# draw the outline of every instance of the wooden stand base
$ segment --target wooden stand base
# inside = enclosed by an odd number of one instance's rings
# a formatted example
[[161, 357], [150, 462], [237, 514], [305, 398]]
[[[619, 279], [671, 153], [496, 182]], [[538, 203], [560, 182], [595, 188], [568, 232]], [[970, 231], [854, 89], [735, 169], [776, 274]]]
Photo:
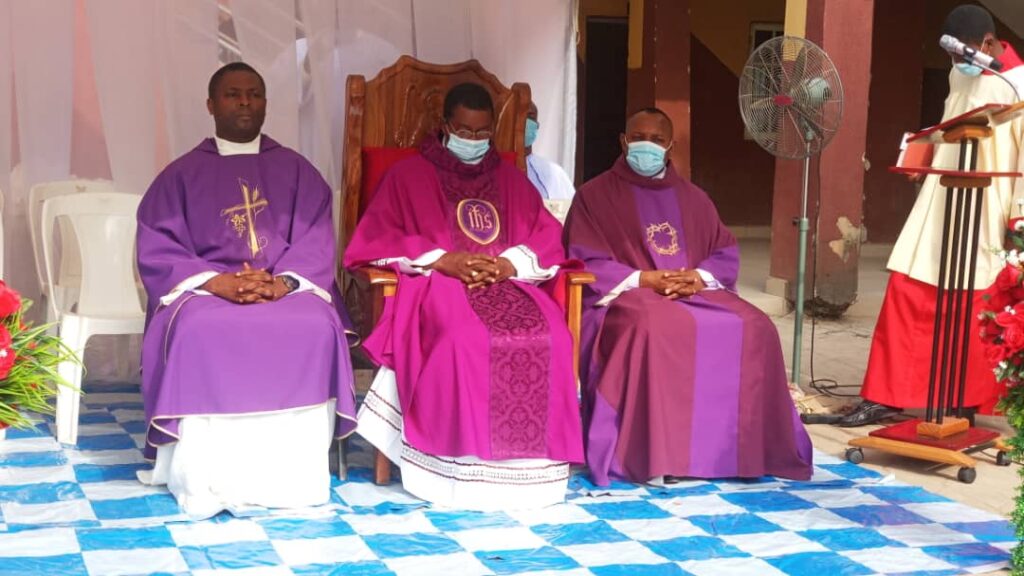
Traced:
[[[995, 463], [1005, 466], [1009, 464], [1005, 446], [995, 430], [967, 426], [954, 422], [945, 427], [920, 420], [910, 420], [902, 423], [875, 430], [867, 436], [850, 440], [846, 455], [848, 461], [858, 464], [864, 460], [863, 448], [870, 448], [893, 454], [932, 462], [960, 467], [957, 477], [961, 482], [972, 483], [976, 477], [976, 460], [969, 454], [995, 446], [998, 451]], [[932, 434], [946, 433], [943, 437]], [[948, 432], [960, 428], [959, 432]], [[954, 421], [962, 419], [947, 419]]]
[[945, 418], [942, 423], [921, 421], [917, 426], [917, 431], [918, 435], [937, 439], [941, 439], [952, 436], [959, 433], [966, 432], [970, 427], [970, 422], [964, 418]]

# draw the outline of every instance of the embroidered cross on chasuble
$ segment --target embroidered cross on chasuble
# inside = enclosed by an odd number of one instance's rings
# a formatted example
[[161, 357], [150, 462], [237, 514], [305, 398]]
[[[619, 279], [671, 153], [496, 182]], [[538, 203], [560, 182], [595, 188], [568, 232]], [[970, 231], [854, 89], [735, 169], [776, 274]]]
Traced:
[[261, 212], [269, 205], [267, 200], [263, 198], [258, 187], [252, 186], [245, 179], [239, 178], [238, 182], [243, 202], [221, 210], [221, 216], [225, 218], [228, 225], [232, 227], [238, 238], [245, 238], [253, 261], [257, 260], [267, 245], [267, 238], [260, 235], [256, 228], [255, 216]]

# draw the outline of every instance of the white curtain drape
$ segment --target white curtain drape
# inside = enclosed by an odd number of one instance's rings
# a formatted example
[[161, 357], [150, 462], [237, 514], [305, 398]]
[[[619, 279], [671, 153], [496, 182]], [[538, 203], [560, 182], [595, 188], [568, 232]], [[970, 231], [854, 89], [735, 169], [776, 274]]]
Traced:
[[218, 60], [217, 0], [158, 0], [156, 5], [157, 15], [156, 38], [168, 138], [170, 158], [175, 158], [194, 148], [201, 140], [213, 134], [212, 120], [206, 108], [208, 80], [219, 65]]
[[338, 0], [337, 21], [337, 53], [342, 83], [348, 74], [361, 74], [371, 78], [381, 69], [393, 63], [403, 54], [410, 54], [419, 57], [414, 44], [415, 37], [413, 29], [413, 0], [380, 0], [370, 3], [359, 0]]
[[285, 146], [299, 150], [299, 111], [300, 89], [296, 45], [296, 21], [295, 0], [248, 0], [231, 4], [234, 23], [243, 59], [261, 73], [267, 85], [267, 113], [263, 131]]
[[23, 248], [31, 245], [26, 213], [27, 190], [36, 182], [68, 178], [70, 170], [73, 81], [74, 3], [70, 0], [56, 0], [45, 2], [33, 0], [10, 0], [12, 53], [15, 89], [19, 165], [13, 169], [5, 211], [9, 211], [12, 226], [5, 228], [6, 244], [22, 247], [5, 262], [10, 283], [27, 297], [37, 300], [40, 293], [31, 252]]
[[[563, 91], [560, 102], [555, 103], [562, 116], [562, 123], [554, 139], [561, 144], [552, 152], [548, 147], [550, 140], [544, 140], [537, 144], [538, 150], [544, 153], [553, 152], [550, 158], [561, 164], [571, 179], [575, 175], [576, 146], [578, 61], [577, 44], [579, 36], [579, 22], [577, 17], [580, 0], [567, 0], [565, 8], [568, 12], [569, 24], [565, 30], [563, 62], [565, 66]], [[548, 123], [550, 132], [551, 123]]]
[[[10, 177], [12, 154], [12, 84], [13, 78], [11, 52], [12, 47], [11, 30], [11, 9], [9, 3], [0, 3], [0, 195], [4, 196], [0, 200], [0, 215], [3, 219], [1, 229], [6, 231], [15, 221], [9, 216], [13, 207], [12, 194], [10, 187]], [[5, 254], [0, 254], [0, 261], [4, 262], [5, 267], [9, 266], [9, 257], [5, 253], [11, 250], [9, 242], [0, 242]], [[6, 277], [6, 268], [0, 270], [0, 278]]]
[[[156, 175], [157, 121], [162, 111], [157, 108], [158, 83], [157, 62], [154, 34], [156, 12], [154, 3], [134, 0], [91, 0], [86, 4], [97, 88], [112, 177], [119, 191], [137, 194], [143, 194]], [[125, 27], [120, 24], [123, 18], [133, 22], [135, 26]]]
[[[413, 0], [413, 13], [415, 56], [421, 60], [438, 63], [451, 63], [463, 61], [470, 58], [472, 54], [474, 32], [471, 27], [471, 14], [470, 10], [471, 0]], [[506, 3], [511, 4], [519, 0], [506, 0]]]
[[403, 54], [416, 55], [413, 26], [413, 0], [380, 0], [370, 3], [359, 0], [338, 0], [335, 66], [338, 97], [330, 99], [335, 120], [334, 148], [340, 158], [343, 147], [345, 96], [345, 84], [348, 76], [358, 74], [370, 79], [384, 68], [392, 64]]
[[164, 166], [213, 133], [213, 124], [205, 105], [208, 76], [235, 50], [266, 77], [269, 102], [265, 132], [309, 157], [335, 189], [339, 186], [343, 139], [345, 77], [354, 73], [371, 78], [404, 53], [435, 64], [477, 59], [504, 83], [529, 82], [543, 124], [535, 150], [572, 172], [575, 142], [575, 0], [232, 0], [4, 0], [0, 2], [0, 187], [5, 195], [5, 279], [31, 299], [39, 294], [29, 242], [26, 201], [31, 184], [69, 177], [72, 165], [81, 176], [96, 177], [108, 174], [126, 191], [141, 193]]
[[333, 119], [336, 111], [330, 103], [342, 94], [335, 72], [336, 20], [336, 5], [334, 0], [300, 0], [300, 12], [305, 31], [306, 57], [300, 70], [302, 97], [300, 104], [300, 132], [302, 136], [302, 153], [319, 167], [328, 182], [340, 181], [340, 155], [335, 154], [333, 131], [337, 127]]
[[498, 75], [503, 83], [526, 82], [531, 88], [533, 102], [537, 105], [541, 127], [534, 150], [539, 154], [562, 164], [568, 173], [572, 174], [575, 136], [575, 105], [571, 111], [571, 122], [567, 123], [566, 94], [575, 92], [575, 72], [574, 3], [570, 0], [518, 0], [514, 3], [503, 0], [476, 0], [471, 3], [472, 57], [480, 61], [485, 68]]

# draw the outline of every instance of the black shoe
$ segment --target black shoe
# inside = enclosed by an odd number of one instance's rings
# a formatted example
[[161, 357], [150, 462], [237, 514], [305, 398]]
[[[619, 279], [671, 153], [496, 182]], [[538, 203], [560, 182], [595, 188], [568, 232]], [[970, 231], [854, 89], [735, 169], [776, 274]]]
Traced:
[[837, 422], [837, 425], [841, 427], [856, 427], [871, 424], [883, 419], [902, 413], [902, 409], [892, 407], [865, 400], [852, 411]]
[[801, 413], [800, 418], [803, 424], [836, 424], [845, 416], [838, 414], [812, 413]]

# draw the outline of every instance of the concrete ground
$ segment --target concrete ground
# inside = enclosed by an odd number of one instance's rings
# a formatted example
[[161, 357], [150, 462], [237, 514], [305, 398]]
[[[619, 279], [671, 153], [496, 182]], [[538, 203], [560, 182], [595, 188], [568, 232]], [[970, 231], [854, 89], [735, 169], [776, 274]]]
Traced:
[[[805, 391], [814, 394], [808, 386], [813, 361], [815, 379], [833, 379], [839, 386], [835, 391], [856, 396], [864, 376], [872, 334], [884, 294], [888, 276], [885, 265], [890, 247], [866, 245], [861, 257], [857, 301], [839, 321], [816, 321], [811, 355], [811, 320], [806, 318], [803, 333], [801, 381]], [[956, 480], [957, 469], [865, 449], [865, 466], [958, 501], [1008, 517], [1017, 484], [1019, 465], [1000, 467], [993, 463], [994, 449], [978, 455], [977, 480], [972, 484], [964, 484]], [[769, 268], [769, 242], [763, 239], [741, 240], [742, 265], [739, 283], [740, 294], [764, 310], [773, 318], [779, 330], [787, 363], [791, 363], [794, 317], [782, 299], [765, 293], [764, 288]], [[818, 424], [807, 426], [814, 445], [820, 451], [842, 457], [848, 440], [866, 434], [877, 426], [850, 429]], [[858, 397], [842, 398], [819, 396], [809, 402], [823, 404], [825, 409], [839, 411], [859, 401]], [[996, 429], [1007, 435], [1013, 433], [1003, 417], [978, 417], [978, 425]]]

